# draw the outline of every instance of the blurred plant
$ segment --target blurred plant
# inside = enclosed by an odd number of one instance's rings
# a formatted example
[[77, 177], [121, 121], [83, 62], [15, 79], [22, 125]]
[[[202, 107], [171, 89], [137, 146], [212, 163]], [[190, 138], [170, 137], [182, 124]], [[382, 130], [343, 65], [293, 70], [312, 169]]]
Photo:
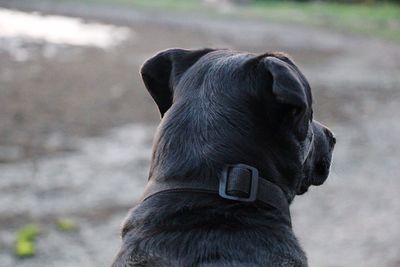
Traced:
[[35, 239], [40, 233], [40, 229], [37, 225], [33, 224], [30, 224], [23, 227], [18, 231], [16, 241], [15, 248], [15, 252], [16, 256], [21, 257], [25, 257], [34, 256], [36, 252], [36, 244], [34, 243]]
[[389, 2], [396, 3], [400, 3], [400, 0], [283, 0], [277, 1], [279, 0], [253, 0], [253, 2], [323, 2], [336, 3], [353, 4], [357, 3], [358, 4], [368, 4], [387, 3], [391, 3]]
[[78, 228], [76, 223], [70, 219], [66, 218], [58, 218], [56, 222], [56, 227], [57, 225], [58, 230], [66, 232], [73, 231], [77, 229]]

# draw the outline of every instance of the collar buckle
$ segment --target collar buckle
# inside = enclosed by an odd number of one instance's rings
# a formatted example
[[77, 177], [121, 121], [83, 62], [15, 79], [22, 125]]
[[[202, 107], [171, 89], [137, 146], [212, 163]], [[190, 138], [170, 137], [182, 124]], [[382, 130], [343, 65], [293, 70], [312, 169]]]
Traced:
[[228, 165], [224, 168], [221, 176], [219, 182], [219, 196], [226, 199], [244, 202], [253, 202], [257, 200], [257, 196], [259, 181], [259, 174], [257, 169], [251, 166], [243, 164], [237, 164], [233, 165]]

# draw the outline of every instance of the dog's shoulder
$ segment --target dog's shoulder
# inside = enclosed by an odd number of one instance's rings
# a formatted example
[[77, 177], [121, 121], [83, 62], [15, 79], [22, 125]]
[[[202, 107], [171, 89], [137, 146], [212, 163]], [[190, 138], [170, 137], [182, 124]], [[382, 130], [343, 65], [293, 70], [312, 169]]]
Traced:
[[123, 245], [113, 267], [128, 266], [249, 266], [307, 266], [305, 255], [298, 244], [290, 227], [275, 223], [276, 215], [272, 210], [263, 210], [243, 204], [230, 203], [217, 197], [211, 201], [192, 193], [190, 197], [182, 193], [176, 193], [151, 198], [140, 204], [133, 209], [126, 220], [123, 230]]

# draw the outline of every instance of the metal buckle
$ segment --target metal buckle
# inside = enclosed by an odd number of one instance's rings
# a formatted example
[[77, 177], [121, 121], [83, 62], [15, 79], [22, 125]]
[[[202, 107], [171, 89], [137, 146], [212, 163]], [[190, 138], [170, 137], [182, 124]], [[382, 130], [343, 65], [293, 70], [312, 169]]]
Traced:
[[[239, 201], [246, 202], [254, 202], [257, 198], [258, 182], [259, 178], [258, 174], [258, 170], [254, 167], [243, 164], [236, 164], [234, 165], [227, 165], [224, 169], [220, 178], [219, 189], [219, 194], [222, 198]], [[241, 168], [249, 170], [251, 173], [251, 182], [249, 196], [247, 197], [241, 197], [230, 195], [227, 192], [227, 185], [229, 177], [228, 178], [230, 168]]]

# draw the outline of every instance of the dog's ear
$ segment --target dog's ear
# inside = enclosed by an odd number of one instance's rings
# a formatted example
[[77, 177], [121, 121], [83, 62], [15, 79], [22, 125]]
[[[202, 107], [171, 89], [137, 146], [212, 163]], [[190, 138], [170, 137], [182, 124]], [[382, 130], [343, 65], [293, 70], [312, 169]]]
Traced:
[[158, 107], [162, 117], [167, 110], [171, 107], [173, 100], [173, 88], [178, 82], [182, 74], [188, 69], [201, 57], [212, 50], [210, 49], [193, 50], [175, 49], [168, 49], [157, 54], [145, 62], [140, 71], [144, 84], [156, 103]]
[[307, 84], [304, 84], [303, 78], [299, 72], [290, 64], [286, 61], [279, 59], [275, 57], [266, 57], [264, 60], [267, 69], [272, 76], [273, 80], [272, 85], [272, 92], [276, 98], [279, 103], [285, 104], [301, 110], [305, 109], [309, 106], [307, 94], [306, 89]]
[[302, 141], [307, 136], [309, 124], [308, 124], [311, 114], [311, 107], [312, 101], [311, 92], [308, 83], [303, 75], [289, 58], [282, 56], [277, 57], [269, 56], [264, 59], [264, 63], [268, 72], [272, 75], [272, 91], [277, 103], [285, 105], [285, 109], [289, 111], [285, 117], [285, 122], [290, 122], [290, 124], [294, 126], [299, 137]]

